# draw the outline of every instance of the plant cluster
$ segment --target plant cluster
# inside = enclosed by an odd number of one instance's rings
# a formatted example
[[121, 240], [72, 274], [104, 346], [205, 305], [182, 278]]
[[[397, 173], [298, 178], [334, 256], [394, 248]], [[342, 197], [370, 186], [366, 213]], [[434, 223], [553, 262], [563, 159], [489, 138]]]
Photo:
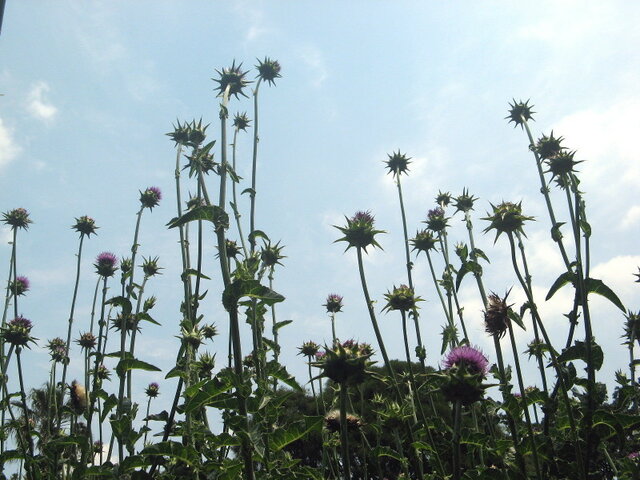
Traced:
[[[274, 290], [275, 273], [282, 265], [284, 247], [256, 227], [259, 88], [263, 82], [272, 87], [281, 76], [280, 63], [267, 57], [257, 63], [255, 79], [239, 62], [215, 72], [220, 141], [212, 140], [202, 120], [178, 121], [167, 135], [175, 144], [176, 215], [168, 224], [180, 242], [182, 304], [177, 305], [179, 346], [172, 369], [163, 375], [176, 383], [174, 389], [156, 381], [134, 389], [136, 371], [158, 371], [135, 347], [145, 325], [157, 323], [152, 314], [157, 299], [148, 293], [148, 283], [163, 272], [159, 257], [140, 255], [142, 215], [160, 205], [164, 195], [155, 185], [141, 190], [131, 249], [123, 258], [106, 251], [95, 257], [95, 286], [90, 326], [73, 340], [83, 246], [99, 228], [90, 216], [79, 217], [71, 228], [79, 234], [76, 270], [66, 336], [45, 341], [51, 358], [49, 382], [28, 392], [23, 379], [23, 355], [37, 340], [32, 334], [34, 323], [19, 312], [18, 304], [31, 290], [41, 288], [19, 273], [17, 242], [33, 223], [27, 210], [18, 207], [3, 214], [3, 222], [11, 228], [12, 246], [0, 336], [0, 475], [13, 468], [15, 478], [40, 479], [282, 479], [580, 479], [640, 478], [640, 419], [635, 346], [640, 343], [640, 321], [601, 280], [590, 277], [591, 232], [574, 156], [553, 133], [534, 141], [529, 125], [534, 113], [528, 102], [512, 102], [507, 119], [526, 131], [551, 225], [551, 235], [563, 260], [563, 268], [544, 300], [566, 286], [574, 288], [565, 343], [552, 344], [533, 288], [526, 247], [526, 226], [534, 218], [523, 213], [522, 202], [503, 201], [486, 214], [484, 233], [495, 233], [494, 244], [504, 246], [511, 257], [515, 286], [527, 300], [519, 306], [490, 291], [483, 281], [489, 255], [476, 246], [472, 216], [477, 200], [465, 187], [459, 196], [440, 191], [414, 238], [409, 239], [401, 180], [409, 174], [410, 157], [398, 150], [383, 161], [397, 186], [404, 239], [401, 247], [406, 259], [406, 275], [385, 293], [382, 312], [400, 317], [404, 347], [402, 362], [391, 357], [378, 324], [379, 310], [369, 292], [363, 260], [368, 248], [381, 248], [381, 234], [370, 211], [358, 211], [336, 227], [348, 254], [356, 253], [358, 274], [376, 345], [338, 338], [336, 320], [344, 305], [341, 294], [329, 294], [324, 305], [331, 322], [332, 341], [327, 346], [308, 339], [298, 349], [308, 365], [310, 395], [280, 362], [279, 331], [292, 320], [278, 321], [275, 308], [285, 298]], [[615, 304], [626, 318], [623, 345], [629, 352], [629, 372], [618, 371], [611, 402], [599, 373], [605, 354], [594, 338], [589, 298], [597, 293]], [[206, 281], [213, 282], [203, 268], [205, 245], [216, 245], [222, 303], [229, 328], [225, 365], [217, 367], [214, 355], [202, 349], [219, 334], [208, 318]], [[436, 312], [423, 319], [412, 265], [423, 252], [442, 320], [440, 364], [428, 365], [420, 325], [433, 326]], [[484, 306], [485, 330], [495, 350], [483, 353], [469, 337], [459, 291], [464, 281], [472, 281]], [[250, 184], [239, 194], [243, 180], [237, 173], [237, 137], [253, 129]], [[524, 378], [514, 329], [525, 330], [530, 339], [528, 353], [539, 365], [539, 378]], [[252, 95], [253, 117], [238, 112], [229, 124], [230, 105]], [[465, 224], [467, 237], [454, 245], [449, 238], [450, 224], [458, 218]], [[154, 412], [152, 402], [161, 394], [174, 399], [169, 411]], [[82, 361], [83, 378], [68, 378], [71, 361]], [[144, 415], [134, 393], [139, 390], [147, 396]], [[511, 349], [514, 365], [506, 365], [503, 349]], [[248, 221], [240, 214], [243, 199], [249, 204]], [[241, 321], [247, 322], [250, 338], [241, 338]], [[74, 342], [82, 350], [79, 359], [69, 354]], [[562, 201], [551, 195], [552, 183], [560, 190]], [[9, 382], [9, 372], [15, 369], [18, 381]], [[194, 193], [185, 199], [185, 187]]]

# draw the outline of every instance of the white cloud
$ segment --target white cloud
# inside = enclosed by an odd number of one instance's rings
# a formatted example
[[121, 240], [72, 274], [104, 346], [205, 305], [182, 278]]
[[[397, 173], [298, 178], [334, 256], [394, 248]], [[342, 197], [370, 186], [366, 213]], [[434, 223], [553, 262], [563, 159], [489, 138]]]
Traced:
[[31, 115], [38, 119], [47, 121], [53, 119], [57, 113], [57, 109], [55, 106], [45, 99], [45, 95], [50, 89], [47, 83], [40, 81], [33, 85], [27, 96], [27, 109]]
[[634, 205], [626, 212], [625, 216], [622, 221], [621, 226], [623, 229], [627, 229], [638, 224], [640, 220], [640, 205]]
[[325, 60], [323, 54], [317, 47], [307, 46], [301, 48], [298, 54], [301, 60], [308, 68], [314, 80], [310, 83], [316, 88], [320, 87], [324, 82], [328, 76], [328, 73]]
[[8, 128], [4, 126], [2, 119], [0, 117], [0, 169], [6, 165], [20, 152], [20, 148], [15, 142], [12, 137], [11, 132]]

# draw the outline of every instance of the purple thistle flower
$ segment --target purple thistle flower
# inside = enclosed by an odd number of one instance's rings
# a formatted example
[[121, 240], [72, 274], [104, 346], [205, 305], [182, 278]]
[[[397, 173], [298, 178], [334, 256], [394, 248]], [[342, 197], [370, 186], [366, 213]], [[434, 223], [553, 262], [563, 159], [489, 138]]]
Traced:
[[368, 211], [357, 211], [351, 219], [352, 222], [359, 222], [373, 224], [374, 220], [374, 218], [372, 214]]
[[98, 274], [104, 277], [110, 277], [114, 274], [117, 269], [117, 265], [118, 261], [117, 256], [110, 252], [103, 252], [96, 257], [96, 262], [94, 265], [96, 268]]
[[23, 276], [17, 276], [15, 283], [11, 281], [9, 286], [10, 290], [16, 295], [24, 295], [28, 291], [30, 287], [30, 283], [27, 277]]
[[2, 331], [2, 338], [8, 343], [14, 346], [19, 347], [27, 346], [29, 342], [35, 340], [29, 335], [33, 325], [31, 321], [20, 315], [7, 323], [7, 326]]
[[144, 192], [140, 192], [140, 201], [143, 208], [147, 208], [151, 209], [159, 204], [160, 200], [162, 199], [162, 195], [161, 191], [158, 187], [152, 186], [147, 188]]
[[155, 382], [151, 382], [145, 390], [146, 395], [151, 398], [154, 398], [158, 396], [159, 392], [159, 384]]
[[445, 369], [449, 369], [455, 366], [458, 367], [463, 367], [473, 374], [478, 374], [484, 377], [488, 372], [488, 368], [489, 364], [488, 360], [481, 351], [473, 347], [466, 345], [453, 348], [447, 355], [443, 362]]
[[342, 305], [343, 297], [337, 294], [329, 294], [326, 301], [324, 305], [329, 313], [336, 313], [341, 311]]
[[315, 355], [316, 361], [321, 361], [326, 356], [326, 352], [324, 351], [317, 351]]

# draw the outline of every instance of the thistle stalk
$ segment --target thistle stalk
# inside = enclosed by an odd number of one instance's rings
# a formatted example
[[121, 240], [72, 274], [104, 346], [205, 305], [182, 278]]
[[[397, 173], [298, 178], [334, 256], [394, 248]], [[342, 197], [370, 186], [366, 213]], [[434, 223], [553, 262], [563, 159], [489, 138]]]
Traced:
[[340, 436], [341, 452], [343, 467], [343, 480], [351, 480], [348, 439], [347, 420], [347, 411], [348, 389], [347, 385], [344, 383], [340, 383]]
[[255, 230], [255, 208], [256, 186], [257, 162], [257, 151], [259, 140], [258, 128], [259, 124], [258, 107], [258, 91], [263, 77], [259, 77], [256, 83], [255, 89], [253, 90], [254, 106], [254, 130], [252, 156], [252, 175], [250, 197], [250, 233], [249, 240], [251, 253], [255, 252], [255, 238], [253, 234]]

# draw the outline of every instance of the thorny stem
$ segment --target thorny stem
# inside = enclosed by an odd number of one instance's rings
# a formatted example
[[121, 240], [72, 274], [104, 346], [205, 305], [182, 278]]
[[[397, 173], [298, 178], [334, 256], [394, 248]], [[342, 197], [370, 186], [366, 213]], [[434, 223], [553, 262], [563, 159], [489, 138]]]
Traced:
[[255, 208], [256, 186], [257, 160], [257, 150], [259, 141], [258, 126], [259, 117], [258, 116], [258, 96], [259, 88], [263, 77], [260, 77], [257, 82], [254, 91], [253, 89], [254, 105], [254, 131], [252, 157], [252, 178], [250, 196], [251, 203], [250, 204], [250, 234], [249, 238], [251, 251], [252, 254], [255, 249], [255, 238], [253, 234], [255, 230]]
[[580, 478], [587, 480], [587, 470], [585, 469], [584, 458], [582, 455], [573, 412], [564, 378], [564, 374], [560, 368], [557, 360], [557, 356], [544, 326], [539, 316], [532, 292], [527, 283], [522, 276], [517, 262], [515, 246], [513, 235], [509, 233], [508, 236], [510, 244], [511, 254], [513, 267], [517, 277], [527, 297], [531, 309], [533, 321], [537, 323], [539, 328], [548, 347], [548, 350], [551, 357], [551, 362], [556, 371], [557, 378], [566, 408], [575, 450], [578, 459], [579, 473]]
[[348, 394], [347, 387], [344, 383], [340, 383], [340, 439], [343, 468], [343, 476], [344, 480], [351, 480], [348, 439], [347, 420], [347, 398]]
[[[409, 288], [413, 291], [414, 287], [412, 276], [413, 263], [410, 256], [409, 243], [405, 210], [402, 191], [400, 175], [399, 173], [395, 175], [397, 186], [402, 220], [404, 239], [404, 244], [406, 265]], [[417, 346], [420, 353], [418, 357], [423, 368], [425, 367], [424, 351], [419, 324], [419, 318], [418, 309], [413, 309], [412, 316], [414, 321], [416, 334]]]
[[[73, 320], [79, 284], [82, 249], [83, 245], [84, 235], [81, 232], [77, 256], [76, 275], [72, 300], [68, 323], [67, 339], [66, 340], [65, 350], [69, 355]], [[66, 390], [66, 379], [68, 364], [68, 362], [64, 362], [61, 380], [62, 388], [62, 398], [61, 404], [64, 404], [64, 398]], [[61, 411], [56, 411], [56, 424], [58, 430], [60, 428], [61, 416]]]

